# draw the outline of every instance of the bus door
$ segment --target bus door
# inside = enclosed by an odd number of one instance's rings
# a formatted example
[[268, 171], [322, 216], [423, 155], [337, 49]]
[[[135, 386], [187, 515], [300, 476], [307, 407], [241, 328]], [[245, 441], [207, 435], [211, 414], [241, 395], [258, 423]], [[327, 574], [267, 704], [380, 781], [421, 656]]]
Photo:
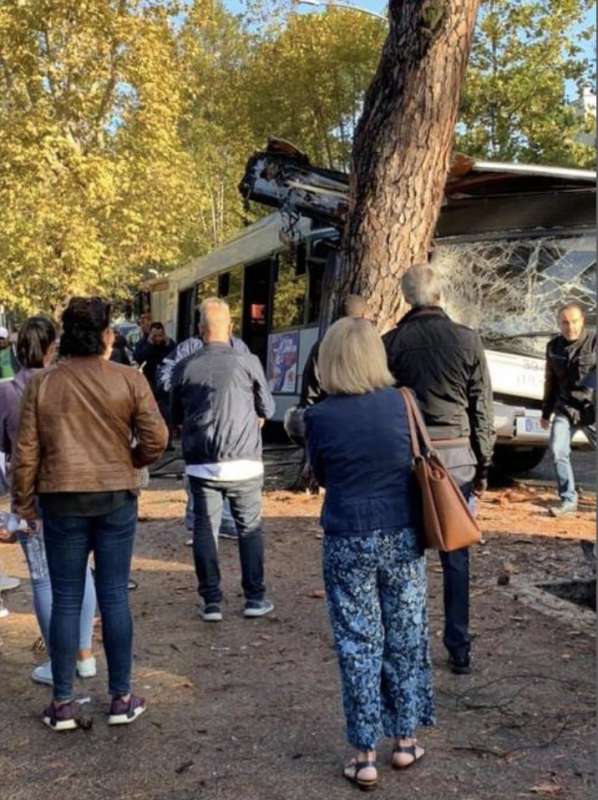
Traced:
[[194, 334], [194, 320], [193, 316], [195, 287], [190, 288], [179, 292], [177, 330], [177, 342], [182, 342]]
[[243, 315], [242, 338], [252, 352], [259, 357], [265, 369], [267, 360], [268, 334], [270, 329], [272, 305], [272, 280], [275, 261], [271, 257], [263, 261], [245, 267], [243, 298]]

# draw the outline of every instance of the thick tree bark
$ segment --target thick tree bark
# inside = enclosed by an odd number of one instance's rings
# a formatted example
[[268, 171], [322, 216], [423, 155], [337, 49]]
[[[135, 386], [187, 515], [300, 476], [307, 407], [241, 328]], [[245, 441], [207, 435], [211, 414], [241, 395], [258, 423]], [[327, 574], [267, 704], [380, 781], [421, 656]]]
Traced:
[[336, 300], [351, 291], [367, 296], [380, 329], [386, 329], [406, 311], [400, 292], [400, 276], [413, 264], [426, 259], [440, 209], [449, 168], [461, 88], [469, 54], [479, 0], [389, 0], [390, 28], [377, 72], [366, 96], [353, 147], [349, 214], [343, 241], [343, 256]]

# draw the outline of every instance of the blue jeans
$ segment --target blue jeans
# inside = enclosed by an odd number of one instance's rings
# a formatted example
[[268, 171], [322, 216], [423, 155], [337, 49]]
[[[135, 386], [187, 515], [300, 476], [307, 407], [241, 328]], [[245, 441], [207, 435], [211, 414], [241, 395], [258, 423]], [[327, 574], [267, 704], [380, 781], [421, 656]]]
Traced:
[[558, 491], [561, 501], [577, 504], [578, 496], [575, 487], [575, 480], [570, 458], [571, 454], [571, 439], [576, 429], [565, 415], [556, 415], [552, 423], [550, 441], [551, 449], [555, 468]]
[[264, 568], [264, 550], [261, 523], [261, 505], [262, 477], [248, 480], [227, 482], [201, 479], [190, 477], [190, 483], [194, 505], [194, 556], [199, 592], [205, 604], [220, 603], [222, 598], [217, 542], [222, 519], [223, 505], [226, 498], [230, 501], [231, 512], [237, 529], [243, 588], [246, 600], [262, 600], [265, 593], [263, 578]]
[[79, 633], [79, 620], [84, 592], [85, 578], [89, 553], [94, 553], [97, 598], [102, 618], [103, 640], [108, 666], [110, 693], [114, 696], [127, 695], [130, 689], [133, 629], [128, 597], [128, 584], [137, 516], [137, 498], [129, 498], [125, 504], [111, 513], [95, 517], [53, 517], [43, 513], [44, 535], [53, 596], [53, 604], [50, 628], [50, 652], [52, 663], [55, 701], [66, 701], [72, 698]]
[[[38, 624], [48, 652], [50, 652], [50, 626], [52, 607], [52, 591], [43, 537], [42, 533], [30, 535], [20, 532], [19, 540], [28, 564], [33, 592], [33, 604]], [[89, 650], [92, 646], [93, 623], [96, 607], [96, 596], [94, 579], [88, 564], [86, 571], [84, 592], [79, 625], [79, 650]], [[34, 541], [34, 536], [38, 537], [37, 542]]]
[[[445, 618], [443, 642], [450, 654], [457, 658], [468, 658], [470, 649], [469, 620], [469, 548], [465, 548], [450, 552], [438, 552], [443, 571], [443, 594]], [[475, 497], [472, 492], [476, 466], [466, 461], [470, 460], [470, 452], [468, 448], [445, 449], [438, 449], [441, 459], [453, 477], [473, 512], [475, 508]]]
[[[220, 526], [219, 533], [226, 534], [230, 536], [237, 536], [237, 532], [229, 501], [226, 497], [224, 500], [222, 514], [222, 521]], [[187, 494], [187, 501], [185, 513], [185, 526], [189, 531], [193, 531], [194, 527], [194, 512], [193, 495], [190, 488], [189, 479], [186, 475], [185, 478], [184, 487]]]

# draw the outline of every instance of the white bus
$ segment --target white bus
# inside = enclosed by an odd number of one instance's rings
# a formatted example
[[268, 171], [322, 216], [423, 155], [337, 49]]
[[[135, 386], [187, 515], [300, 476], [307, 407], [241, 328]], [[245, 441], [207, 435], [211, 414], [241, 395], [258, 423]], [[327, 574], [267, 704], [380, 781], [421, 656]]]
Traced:
[[[466, 176], [447, 183], [446, 201], [438, 223], [435, 241], [435, 261], [445, 274], [449, 314], [482, 332], [493, 384], [497, 436], [495, 461], [510, 473], [523, 472], [541, 461], [548, 437], [539, 424], [543, 388], [545, 344], [556, 328], [555, 309], [566, 299], [577, 298], [591, 314], [595, 308], [594, 173], [587, 171], [477, 162]], [[287, 409], [298, 402], [304, 362], [318, 337], [324, 273], [337, 256], [342, 214], [343, 175], [313, 168], [303, 158], [297, 163], [293, 156], [267, 153], [252, 156], [241, 188], [248, 196], [280, 209], [252, 225], [222, 247], [204, 257], [198, 258], [149, 285], [152, 316], [166, 325], [169, 334], [180, 341], [195, 333], [198, 303], [212, 294], [228, 300], [237, 332], [262, 362], [277, 402], [276, 420], [281, 422]], [[575, 443], [586, 442], [581, 433]]]

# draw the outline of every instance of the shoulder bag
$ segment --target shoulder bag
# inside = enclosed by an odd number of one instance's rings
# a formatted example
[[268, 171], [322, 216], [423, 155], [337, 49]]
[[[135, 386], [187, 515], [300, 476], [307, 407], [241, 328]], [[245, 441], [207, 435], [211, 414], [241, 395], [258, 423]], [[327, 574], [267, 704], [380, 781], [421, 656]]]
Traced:
[[424, 421], [418, 406], [411, 391], [401, 387], [399, 391], [405, 402], [410, 432], [413, 463], [413, 468], [421, 493], [424, 547], [448, 552], [468, 547], [480, 541], [481, 535], [480, 530], [461, 491], [435, 451]]

